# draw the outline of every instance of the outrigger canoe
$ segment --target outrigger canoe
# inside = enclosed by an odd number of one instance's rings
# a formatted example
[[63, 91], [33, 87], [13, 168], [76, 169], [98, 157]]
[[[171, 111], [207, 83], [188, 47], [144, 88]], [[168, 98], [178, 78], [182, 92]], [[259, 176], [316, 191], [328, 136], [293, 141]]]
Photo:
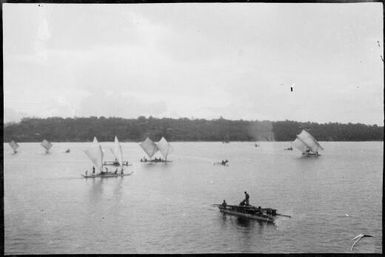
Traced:
[[170, 160], [153, 160], [155, 159], [147, 160], [147, 159], [145, 160], [141, 159], [140, 162], [149, 163], [168, 163], [173, 161]]
[[133, 172], [127, 173], [122, 173], [124, 174], [118, 173], [109, 172], [107, 173], [100, 174], [102, 173], [100, 173], [92, 175], [83, 175], [82, 173], [82, 177], [85, 178], [95, 178], [99, 177], [102, 178], [117, 177], [121, 177], [128, 176], [133, 174]]
[[[120, 163], [117, 161], [104, 161], [103, 165], [114, 166], [120, 166]], [[127, 161], [123, 161], [122, 164], [122, 166], [132, 166], [132, 164]]]
[[229, 205], [215, 204], [219, 209], [222, 213], [233, 215], [266, 222], [273, 223], [277, 217], [278, 216], [290, 217], [290, 216], [277, 213], [277, 209], [268, 208], [264, 208], [256, 207], [251, 205], [247, 206], [233, 205]]

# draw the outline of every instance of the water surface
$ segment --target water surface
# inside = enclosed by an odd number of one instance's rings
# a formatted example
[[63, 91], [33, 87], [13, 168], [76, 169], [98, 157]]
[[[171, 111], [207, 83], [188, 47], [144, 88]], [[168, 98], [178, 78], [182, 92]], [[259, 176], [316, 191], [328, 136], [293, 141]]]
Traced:
[[[382, 196], [383, 142], [320, 142], [325, 149], [320, 158], [301, 158], [297, 151], [283, 151], [289, 142], [261, 142], [257, 148], [252, 142], [211, 143], [195, 142], [180, 143], [174, 142], [174, 151], [170, 158], [174, 162], [167, 164], [144, 164], [138, 161], [144, 154], [137, 143], [122, 143], [124, 157], [134, 165], [128, 168], [134, 171], [133, 175], [121, 178], [95, 179], [83, 179], [80, 174], [92, 168], [91, 164], [83, 152], [92, 143], [54, 143], [50, 154], [45, 154], [39, 143], [20, 143], [20, 152], [14, 156], [8, 144], [4, 144], [4, 198], [5, 254], [138, 253], [197, 253], [236, 252], [249, 253], [350, 252], [353, 237], [361, 233], [370, 234], [375, 237], [362, 239], [353, 252], [382, 253]], [[224, 215], [211, 205], [226, 200], [228, 204], [238, 204], [243, 198], [245, 189], [250, 195], [250, 204], [276, 208], [280, 213], [289, 214], [292, 218], [279, 218], [274, 226]], [[215, 166], [212, 162], [229, 159], [229, 167]], [[104, 148], [113, 147], [113, 143], [101, 143]], [[112, 159], [107, 149], [106, 158]], [[68, 148], [72, 149], [70, 153], [63, 153]]]

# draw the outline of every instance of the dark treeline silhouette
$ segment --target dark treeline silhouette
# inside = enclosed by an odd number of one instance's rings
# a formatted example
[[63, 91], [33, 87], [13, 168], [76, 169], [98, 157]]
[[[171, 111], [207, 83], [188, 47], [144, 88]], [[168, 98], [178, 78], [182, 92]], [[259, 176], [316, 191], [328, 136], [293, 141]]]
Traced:
[[4, 125], [4, 141], [16, 140], [18, 142], [36, 142], [45, 139], [56, 142], [78, 142], [91, 141], [95, 135], [99, 141], [113, 141], [115, 135], [122, 141], [133, 141], [137, 142], [149, 137], [153, 140], [158, 140], [163, 136], [170, 141], [292, 141], [302, 129], [307, 129], [318, 141], [383, 141], [383, 127], [375, 125], [330, 123], [322, 124], [311, 122], [281, 121], [272, 122], [268, 121], [227, 120], [222, 118], [212, 120], [180, 118], [180, 119], [145, 117], [141, 116], [136, 119], [110, 118], [101, 117], [77, 118], [63, 118], [55, 117], [42, 119], [38, 118], [25, 118], [17, 123], [9, 123]]

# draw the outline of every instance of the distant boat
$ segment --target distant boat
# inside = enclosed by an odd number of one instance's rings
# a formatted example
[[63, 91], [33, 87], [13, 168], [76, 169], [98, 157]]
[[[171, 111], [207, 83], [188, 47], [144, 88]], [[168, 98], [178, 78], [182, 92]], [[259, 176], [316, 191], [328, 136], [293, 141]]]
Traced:
[[[91, 161], [94, 165], [92, 173], [88, 174], [87, 170], [84, 176], [83, 174], [81, 175], [85, 178], [94, 178], [99, 177], [103, 178], [112, 177], [116, 177], [127, 176], [132, 174], [132, 172], [128, 173], [124, 173], [124, 170], [122, 166], [119, 172], [117, 167], [113, 173], [112, 171], [108, 171], [108, 167], [104, 170], [103, 171], [104, 165], [103, 163], [104, 153], [100, 144], [96, 145], [94, 144], [93, 146], [88, 149], [84, 151], [87, 156]], [[96, 168], [98, 172], [95, 171], [95, 167]]]
[[70, 153], [70, 149], [68, 149], [64, 152], [66, 153]]
[[41, 144], [41, 146], [45, 148], [46, 152], [46, 154], [48, 154], [50, 149], [51, 149], [53, 145], [48, 141], [44, 139]]
[[283, 149], [285, 150], [289, 150], [290, 151], [294, 149], [292, 147], [288, 147], [288, 148]]
[[94, 137], [93, 142], [94, 143], [98, 143], [98, 141], [96, 137]]
[[164, 158], [164, 162], [168, 162], [167, 158], [168, 156], [173, 150], [172, 146], [170, 145], [164, 137], [161, 138], [161, 139], [156, 145], [161, 154]]
[[10, 146], [13, 150], [15, 155], [17, 152], [17, 148], [19, 148], [19, 144], [18, 144], [13, 140], [10, 142], [9, 143]]
[[[150, 163], [159, 162], [168, 162], [170, 161], [163, 160], [160, 158], [156, 158], [152, 159], [153, 156], [159, 151], [161, 151], [161, 153], [163, 157], [164, 157], [168, 155], [170, 150], [168, 142], [164, 140], [160, 140], [158, 143], [154, 143], [151, 139], [147, 137], [144, 141], [140, 143], [140, 145], [143, 150], [147, 155], [150, 158], [148, 159], [145, 157], [140, 160], [142, 162], [152, 162]], [[159, 149], [160, 146], [162, 150]]]
[[221, 160], [223, 161], [212, 163], [215, 165], [229, 166], [228, 162], [230, 161], [226, 160]]
[[322, 147], [313, 136], [305, 130], [302, 130], [300, 134], [298, 134], [296, 139], [292, 143], [294, 147], [301, 151], [303, 156], [309, 157], [313, 156], [318, 157], [320, 154], [317, 152], [324, 149]]
[[259, 146], [256, 142], [254, 145], [255, 147], [259, 147]]
[[105, 160], [104, 165], [121, 166], [128, 166], [133, 164], [129, 164], [128, 161], [124, 161], [123, 158], [123, 153], [122, 148], [118, 139], [116, 135], [114, 141], [114, 149], [110, 149], [115, 159], [114, 161], [106, 161]]

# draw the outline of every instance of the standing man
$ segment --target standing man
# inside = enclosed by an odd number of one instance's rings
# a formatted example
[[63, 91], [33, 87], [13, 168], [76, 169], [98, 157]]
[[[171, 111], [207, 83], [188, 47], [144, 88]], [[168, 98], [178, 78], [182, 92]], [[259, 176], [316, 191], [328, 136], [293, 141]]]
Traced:
[[244, 194], [245, 192], [245, 199], [239, 204], [242, 206], [248, 206], [249, 204], [249, 195], [245, 190]]
[[245, 200], [245, 205], [248, 206], [249, 204], [249, 195], [245, 190], [244, 194], [245, 192], [245, 199], [244, 202]]

